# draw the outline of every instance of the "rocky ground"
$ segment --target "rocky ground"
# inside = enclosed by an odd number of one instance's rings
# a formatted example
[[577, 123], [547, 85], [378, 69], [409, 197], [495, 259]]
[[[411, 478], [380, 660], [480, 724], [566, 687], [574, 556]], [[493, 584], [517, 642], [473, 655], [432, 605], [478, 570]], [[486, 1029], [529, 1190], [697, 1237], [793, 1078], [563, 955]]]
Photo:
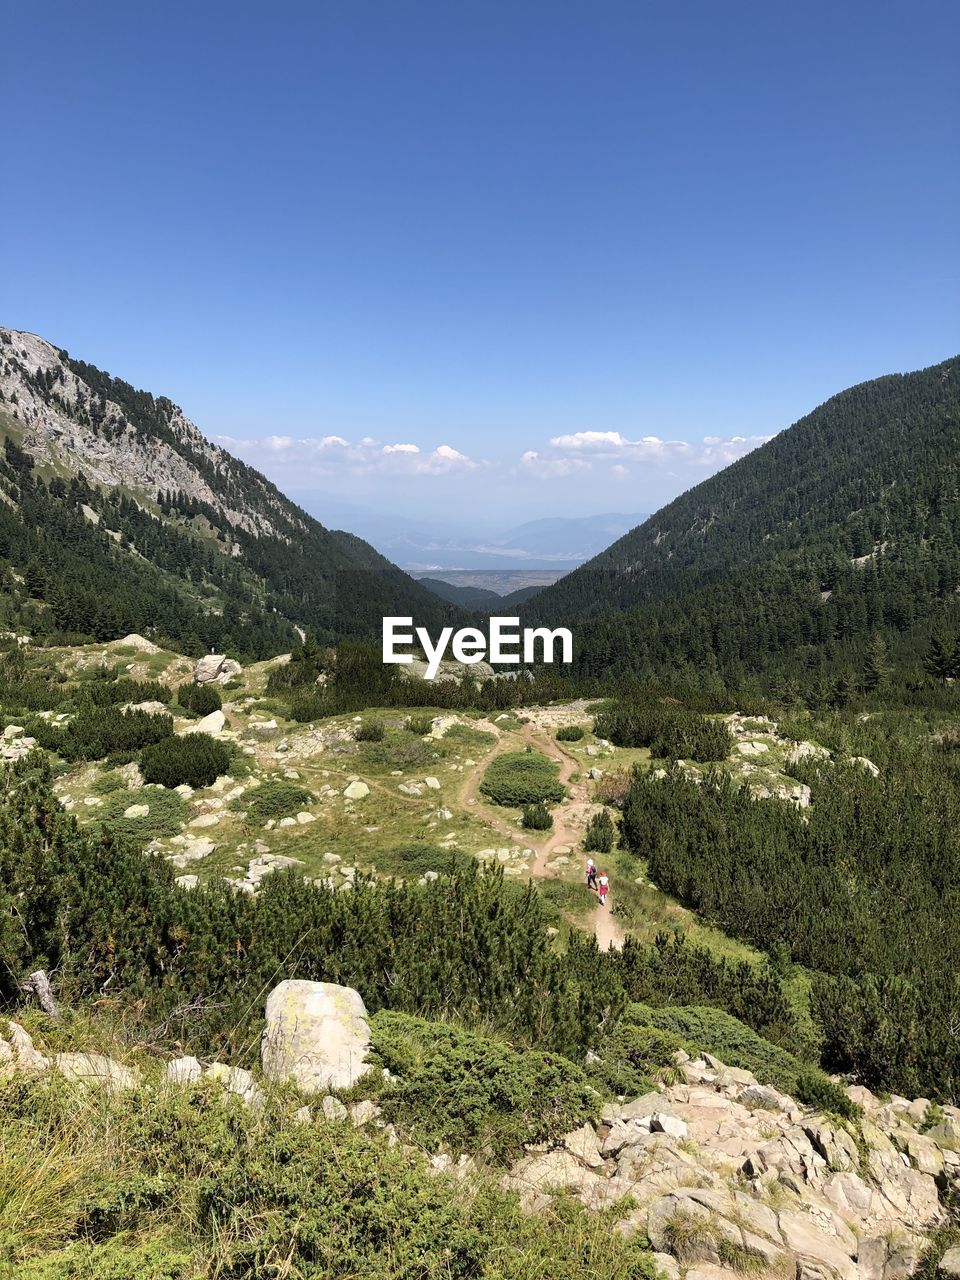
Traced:
[[[903, 1280], [915, 1270], [931, 1231], [947, 1220], [947, 1200], [960, 1190], [960, 1109], [896, 1097], [882, 1101], [860, 1087], [849, 1090], [865, 1115], [859, 1125], [803, 1108], [793, 1099], [708, 1055], [694, 1060], [680, 1052], [676, 1080], [639, 1097], [606, 1105], [599, 1119], [564, 1135], [558, 1142], [531, 1147], [500, 1177], [504, 1185], [518, 1193], [525, 1212], [540, 1213], [555, 1194], [573, 1194], [591, 1209], [611, 1208], [620, 1233], [647, 1235], [667, 1280], [729, 1280], [743, 1272], [808, 1280]], [[264, 1086], [291, 1081], [304, 1095], [296, 1119], [386, 1129], [390, 1143], [404, 1142], [403, 1125], [384, 1125], [378, 1104], [368, 1099], [346, 1105], [335, 1095], [362, 1077], [371, 1036], [358, 992], [331, 984], [287, 980], [268, 996], [260, 1074], [186, 1057], [167, 1063], [160, 1087], [175, 1087], [206, 1077], [259, 1110]], [[0, 1024], [0, 1073], [56, 1071], [82, 1088], [134, 1089], [142, 1084], [139, 1071], [98, 1053], [44, 1054], [18, 1022]], [[441, 1151], [423, 1152], [433, 1170], [465, 1179], [489, 1174], [470, 1157]], [[941, 1270], [950, 1277], [951, 1255]]]

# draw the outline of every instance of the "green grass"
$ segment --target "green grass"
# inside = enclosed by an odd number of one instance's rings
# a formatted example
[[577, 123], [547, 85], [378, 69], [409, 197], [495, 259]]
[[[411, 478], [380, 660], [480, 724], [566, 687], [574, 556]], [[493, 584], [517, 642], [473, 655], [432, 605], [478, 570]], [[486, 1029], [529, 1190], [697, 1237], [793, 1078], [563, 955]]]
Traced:
[[[292, 1119], [302, 1100], [287, 1090], [267, 1090], [262, 1111], [251, 1111], [211, 1082], [176, 1088], [142, 1088], [123, 1094], [78, 1089], [49, 1073], [36, 1078], [20, 1076], [0, 1082], [0, 1274], [28, 1280], [195, 1280], [202, 1276], [254, 1280], [264, 1277], [376, 1276], [378, 1280], [442, 1280], [470, 1276], [480, 1280], [581, 1280], [655, 1280], [655, 1269], [647, 1241], [626, 1239], [613, 1229], [613, 1212], [591, 1213], [567, 1196], [533, 1216], [522, 1213], [515, 1196], [500, 1187], [496, 1177], [478, 1171], [468, 1186], [429, 1171], [422, 1154], [388, 1146], [385, 1134], [325, 1120], [317, 1107], [307, 1124]], [[542, 1055], [517, 1053], [482, 1036], [467, 1045], [455, 1030], [438, 1026], [418, 1065], [400, 1076], [411, 1116], [461, 1126], [470, 1142], [489, 1134], [496, 1147], [505, 1136], [560, 1128], [579, 1113], [573, 1064], [559, 1070]], [[468, 1087], [478, 1106], [464, 1115], [457, 1107], [458, 1086]], [[478, 1056], [483, 1072], [468, 1071], [465, 1053]]]
[[538, 890], [545, 903], [545, 916], [550, 922], [555, 923], [569, 917], [574, 917], [581, 922], [594, 911], [597, 904], [596, 896], [589, 890], [581, 880], [546, 879], [537, 882]]

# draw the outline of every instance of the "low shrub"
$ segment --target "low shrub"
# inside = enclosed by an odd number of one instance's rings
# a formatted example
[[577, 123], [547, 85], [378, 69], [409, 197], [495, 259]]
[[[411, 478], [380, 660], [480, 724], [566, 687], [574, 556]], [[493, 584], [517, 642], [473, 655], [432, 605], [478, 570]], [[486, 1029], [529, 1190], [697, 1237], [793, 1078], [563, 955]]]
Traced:
[[[113, 792], [104, 806], [97, 811], [96, 821], [100, 825], [107, 825], [114, 834], [132, 841], [141, 849], [152, 840], [176, 834], [188, 816], [187, 804], [175, 792], [159, 786], [149, 786], [139, 789]], [[136, 805], [146, 805], [149, 813], [136, 817], [124, 817], [125, 810]]]
[[155, 681], [139, 681], [125, 677], [121, 677], [113, 680], [97, 679], [80, 686], [78, 698], [81, 703], [93, 706], [107, 706], [125, 703], [154, 702], [169, 703], [172, 698], [172, 691], [168, 685]]
[[553, 818], [545, 804], [541, 802], [534, 804], [528, 804], [523, 807], [521, 823], [524, 828], [535, 830], [550, 830], [553, 826]]
[[180, 706], [197, 714], [202, 717], [222, 708], [222, 698], [220, 690], [215, 684], [197, 684], [190, 681], [180, 685], [177, 691], [177, 700]]
[[295, 782], [282, 779], [267, 779], [231, 802], [231, 808], [246, 810], [249, 820], [262, 823], [270, 819], [277, 819], [294, 815], [313, 802], [315, 797], [311, 791]]
[[289, 718], [299, 723], [311, 723], [320, 719], [330, 713], [324, 693], [311, 688], [295, 697], [290, 704], [288, 712]]
[[430, 733], [434, 721], [434, 717], [427, 715], [415, 715], [408, 718], [407, 727], [410, 732], [419, 736], [425, 736]]
[[481, 1152], [503, 1162], [520, 1153], [523, 1144], [550, 1141], [598, 1114], [597, 1101], [581, 1068], [556, 1054], [517, 1050], [481, 1033], [396, 1012], [379, 1011], [370, 1022], [376, 1060], [396, 1077], [382, 1102], [386, 1117], [406, 1130], [412, 1139], [430, 1148], [445, 1147], [454, 1152]]
[[357, 742], [380, 742], [384, 739], [385, 727], [382, 719], [376, 718], [363, 719], [355, 728], [354, 735]]
[[555, 736], [557, 741], [564, 742], [573, 742], [580, 741], [585, 735], [586, 731], [582, 726], [576, 725], [565, 726], [558, 729]]
[[734, 738], [722, 722], [708, 719], [691, 710], [653, 698], [609, 706], [595, 719], [595, 733], [621, 747], [648, 747], [655, 758], [686, 759], [704, 762], [725, 760], [733, 749]]
[[596, 1060], [592, 1061], [588, 1074], [590, 1082], [602, 1092], [619, 1096], [635, 1097], [653, 1089], [655, 1080], [672, 1077], [676, 1070], [675, 1053], [685, 1045], [682, 1037], [675, 1033], [626, 1019], [604, 1037], [594, 1051]]
[[[7, 1193], [0, 1205], [0, 1272], [25, 1280], [172, 1280], [207, 1275], [249, 1280], [265, 1277], [376, 1277], [382, 1280], [515, 1280], [543, 1275], [555, 1280], [657, 1280], [653, 1256], [643, 1235], [628, 1240], [614, 1229], [612, 1212], [587, 1210], [572, 1197], [562, 1197], [536, 1214], [522, 1213], [517, 1197], [481, 1173], [467, 1196], [450, 1178], [437, 1178], [417, 1153], [389, 1147], [384, 1135], [316, 1117], [310, 1124], [292, 1122], [294, 1103], [269, 1092], [259, 1113], [207, 1081], [176, 1089], [140, 1089], [92, 1097], [47, 1073], [36, 1078], [21, 1075], [0, 1083], [0, 1181]], [[546, 1073], [527, 1064], [515, 1076], [521, 1081], [520, 1100], [528, 1105], [528, 1080], [543, 1081]], [[485, 1102], [490, 1077], [484, 1077], [470, 1095]]]
[[56, 752], [69, 761], [96, 760], [108, 757], [132, 759], [137, 751], [171, 736], [173, 725], [172, 717], [164, 713], [154, 714], [142, 711], [122, 711], [111, 705], [85, 707], [63, 728], [55, 728], [40, 718], [32, 723], [31, 731], [41, 746]]
[[377, 854], [376, 859], [378, 869], [405, 879], [416, 878], [428, 872], [443, 874], [454, 874], [465, 869], [475, 861], [471, 855], [458, 850], [445, 849], [427, 842], [414, 841], [396, 847], [386, 852]]
[[542, 754], [528, 750], [524, 752], [504, 753], [494, 758], [485, 771], [480, 791], [497, 805], [516, 807], [544, 802], [557, 803], [564, 798], [565, 792], [557, 777], [558, 765]]
[[605, 853], [609, 853], [613, 846], [615, 832], [612, 820], [608, 812], [604, 809], [590, 818], [584, 838], [584, 850]]
[[211, 785], [218, 776], [227, 772], [232, 756], [230, 747], [204, 733], [190, 733], [167, 738], [142, 750], [140, 764], [145, 781], [171, 788], [185, 784], [197, 789]]

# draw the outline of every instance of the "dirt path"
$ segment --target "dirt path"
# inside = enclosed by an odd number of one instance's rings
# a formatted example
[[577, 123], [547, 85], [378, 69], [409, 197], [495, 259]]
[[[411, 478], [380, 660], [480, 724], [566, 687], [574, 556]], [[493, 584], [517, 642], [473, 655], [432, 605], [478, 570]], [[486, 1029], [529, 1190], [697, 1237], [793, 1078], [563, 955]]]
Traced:
[[[547, 863], [561, 849], [577, 850], [590, 814], [595, 807], [590, 800], [587, 785], [583, 780], [571, 781], [572, 775], [582, 769], [582, 763], [567, 752], [550, 736], [533, 724], [523, 725], [520, 731], [502, 731], [490, 722], [482, 726], [496, 733], [499, 740], [471, 769], [462, 781], [457, 797], [460, 805], [473, 807], [479, 802], [479, 786], [486, 768], [497, 755], [529, 745], [559, 764], [559, 780], [567, 789], [569, 802], [554, 809], [554, 827], [543, 841], [531, 840], [532, 832], [522, 830], [491, 813], [484, 813], [483, 821], [506, 839], [520, 842], [534, 851], [529, 874], [538, 880], [552, 877]], [[621, 949], [625, 936], [613, 917], [612, 909], [598, 904], [587, 921], [601, 950]]]

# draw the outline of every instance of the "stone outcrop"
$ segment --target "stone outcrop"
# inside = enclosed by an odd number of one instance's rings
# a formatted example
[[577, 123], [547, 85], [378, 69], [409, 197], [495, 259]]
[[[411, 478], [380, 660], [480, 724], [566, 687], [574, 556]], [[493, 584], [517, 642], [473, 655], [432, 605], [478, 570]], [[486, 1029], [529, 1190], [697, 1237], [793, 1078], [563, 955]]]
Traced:
[[503, 1182], [518, 1191], [527, 1210], [538, 1212], [555, 1192], [567, 1191], [595, 1211], [625, 1201], [635, 1205], [617, 1224], [621, 1233], [647, 1234], [667, 1276], [721, 1280], [747, 1270], [805, 1280], [905, 1280], [916, 1265], [930, 1231], [946, 1220], [945, 1202], [960, 1189], [960, 1110], [945, 1107], [936, 1125], [921, 1133], [929, 1118], [927, 1100], [894, 1099], [883, 1105], [862, 1087], [850, 1091], [866, 1113], [859, 1129], [802, 1107], [793, 1098], [708, 1055], [692, 1061], [680, 1054], [683, 1081], [624, 1103], [605, 1105], [599, 1120], [565, 1135], [552, 1149], [538, 1146], [513, 1165]]
[[289, 1080], [308, 1093], [352, 1086], [363, 1073], [370, 1039], [366, 1010], [358, 991], [331, 983], [290, 980], [281, 983], [269, 994], [266, 1007], [266, 1023], [261, 1044], [261, 1059], [264, 1076], [269, 1080]]
[[242, 668], [239, 663], [221, 654], [209, 654], [198, 660], [194, 670], [194, 679], [197, 684], [217, 683], [224, 684], [232, 678], [242, 672]]

